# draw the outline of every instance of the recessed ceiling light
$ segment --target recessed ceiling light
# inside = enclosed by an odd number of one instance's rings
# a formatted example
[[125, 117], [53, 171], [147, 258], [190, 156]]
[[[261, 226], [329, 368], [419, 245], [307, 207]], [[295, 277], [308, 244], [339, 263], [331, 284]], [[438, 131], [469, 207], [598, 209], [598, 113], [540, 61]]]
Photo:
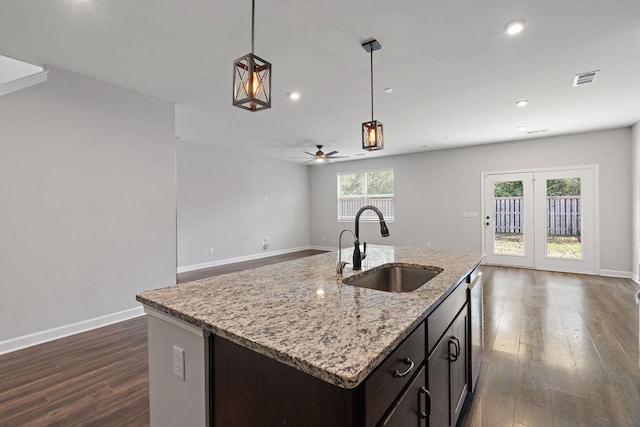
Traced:
[[517, 130], [518, 129], [520, 131], [525, 131], [527, 130], [527, 126], [518, 126]]
[[289, 94], [289, 98], [292, 100], [296, 100], [300, 99], [300, 94], [296, 92], [292, 92]]
[[516, 103], [517, 106], [519, 107], [523, 107], [527, 105], [529, 101], [527, 100], [518, 100]]
[[523, 31], [523, 30], [525, 26], [525, 21], [521, 19], [517, 19], [510, 22], [505, 25], [505, 31], [510, 35], [514, 35], [518, 34]]

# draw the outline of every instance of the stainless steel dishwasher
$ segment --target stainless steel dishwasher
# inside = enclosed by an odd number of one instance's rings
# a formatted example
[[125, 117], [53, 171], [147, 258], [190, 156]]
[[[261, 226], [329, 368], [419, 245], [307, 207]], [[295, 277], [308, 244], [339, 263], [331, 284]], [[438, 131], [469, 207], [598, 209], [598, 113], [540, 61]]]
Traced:
[[469, 390], [473, 393], [475, 390], [482, 361], [484, 342], [484, 327], [483, 304], [483, 285], [482, 272], [478, 270], [475, 275], [471, 275], [467, 278], [468, 288], [469, 332], [471, 333], [469, 354], [471, 358], [471, 368], [469, 374]]

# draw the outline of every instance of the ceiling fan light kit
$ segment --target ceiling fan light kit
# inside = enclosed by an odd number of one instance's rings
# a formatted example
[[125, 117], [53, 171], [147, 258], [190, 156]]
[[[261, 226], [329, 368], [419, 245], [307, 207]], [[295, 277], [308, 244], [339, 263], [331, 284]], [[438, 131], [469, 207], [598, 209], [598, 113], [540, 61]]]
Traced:
[[254, 54], [255, 1], [256, 0], [252, 0], [252, 5], [251, 48], [251, 52], [235, 60], [233, 66], [233, 105], [251, 111], [258, 111], [271, 108], [271, 63], [255, 55]]
[[[332, 151], [328, 153], [324, 153], [322, 150], [323, 145], [316, 145], [317, 150], [316, 153], [312, 153], [304, 150], [304, 153], [312, 157], [304, 163], [314, 162], [319, 163], [326, 161], [330, 162], [335, 159], [347, 158], [350, 156], [336, 156], [338, 153], [338, 151]], [[304, 157], [307, 158], [309, 157]]]
[[369, 151], [373, 151], [382, 150], [384, 147], [384, 132], [382, 122], [374, 120], [374, 112], [373, 108], [374, 104], [373, 99], [373, 52], [377, 50], [381, 49], [381, 45], [377, 40], [373, 39], [362, 43], [362, 47], [370, 54], [371, 62], [370, 61], [371, 75], [371, 121], [362, 123], [362, 149]]

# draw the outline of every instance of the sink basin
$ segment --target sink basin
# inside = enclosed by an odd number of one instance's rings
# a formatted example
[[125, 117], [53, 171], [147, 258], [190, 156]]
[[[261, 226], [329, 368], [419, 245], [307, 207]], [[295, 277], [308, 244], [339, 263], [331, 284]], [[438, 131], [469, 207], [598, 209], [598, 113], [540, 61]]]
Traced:
[[439, 274], [443, 270], [438, 267], [395, 264], [383, 266], [343, 279], [343, 283], [347, 285], [390, 292], [409, 292], [414, 291], [422, 286]]

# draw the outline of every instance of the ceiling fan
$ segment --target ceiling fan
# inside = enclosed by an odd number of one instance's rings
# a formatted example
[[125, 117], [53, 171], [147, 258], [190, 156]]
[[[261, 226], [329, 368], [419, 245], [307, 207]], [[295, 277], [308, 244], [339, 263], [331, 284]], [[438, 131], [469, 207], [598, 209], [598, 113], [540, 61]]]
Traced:
[[[334, 159], [343, 158], [347, 158], [350, 156], [337, 156], [334, 154], [338, 154], [338, 151], [332, 151], [328, 153], [324, 153], [322, 150], [323, 145], [316, 145], [318, 150], [315, 154], [305, 151], [304, 152], [313, 158], [304, 163], [314, 162], [312, 161], [318, 162], [329, 161]], [[296, 158], [308, 158], [306, 157], [293, 157]]]

